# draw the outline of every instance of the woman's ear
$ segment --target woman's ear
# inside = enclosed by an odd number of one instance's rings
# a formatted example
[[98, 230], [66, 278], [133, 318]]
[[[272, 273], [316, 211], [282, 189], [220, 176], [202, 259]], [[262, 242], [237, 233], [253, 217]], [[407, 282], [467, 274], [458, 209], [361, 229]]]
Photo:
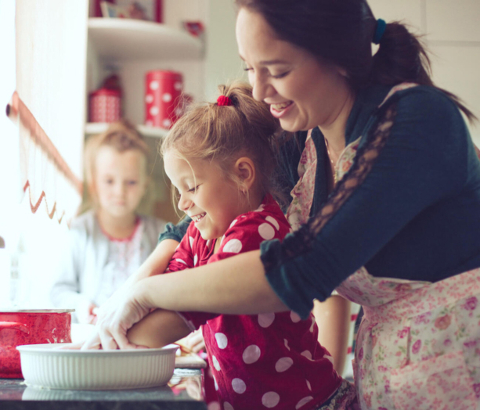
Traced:
[[256, 177], [256, 171], [254, 163], [251, 158], [247, 157], [240, 157], [236, 162], [234, 166], [234, 172], [240, 183], [240, 187], [242, 191], [246, 191], [250, 190], [255, 181]]

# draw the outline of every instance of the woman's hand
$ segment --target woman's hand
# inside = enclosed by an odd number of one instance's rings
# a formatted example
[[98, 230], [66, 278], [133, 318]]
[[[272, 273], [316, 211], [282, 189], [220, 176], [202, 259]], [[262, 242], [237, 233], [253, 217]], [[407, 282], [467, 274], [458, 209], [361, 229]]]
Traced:
[[113, 350], [120, 349], [134, 349], [140, 347], [129, 342], [127, 338], [127, 332], [134, 324], [138, 322], [150, 312], [150, 306], [146, 306], [142, 299], [141, 285], [137, 284], [133, 288], [116, 293], [103, 305], [97, 311], [97, 320], [96, 329], [82, 346], [82, 350], [95, 349]]

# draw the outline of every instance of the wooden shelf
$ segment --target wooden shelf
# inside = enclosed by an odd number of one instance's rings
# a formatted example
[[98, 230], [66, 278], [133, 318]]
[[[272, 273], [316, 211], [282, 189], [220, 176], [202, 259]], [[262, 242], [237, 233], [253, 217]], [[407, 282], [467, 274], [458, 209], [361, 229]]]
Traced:
[[[163, 129], [154, 127], [150, 127], [143, 125], [137, 125], [136, 127], [139, 133], [146, 137], [157, 138], [161, 138], [165, 137], [168, 132], [168, 130]], [[108, 123], [85, 123], [85, 135], [91, 135], [98, 134], [106, 131], [109, 125]]]
[[115, 18], [88, 18], [88, 32], [89, 40], [101, 59], [120, 61], [143, 60], [164, 60], [169, 59], [182, 60], [200, 59], [203, 55], [203, 42], [189, 34], [158, 23], [139, 20]]

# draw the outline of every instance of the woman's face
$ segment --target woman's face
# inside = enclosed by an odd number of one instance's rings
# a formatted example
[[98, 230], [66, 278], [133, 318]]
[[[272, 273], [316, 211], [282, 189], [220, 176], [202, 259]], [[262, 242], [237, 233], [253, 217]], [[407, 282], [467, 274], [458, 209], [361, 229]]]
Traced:
[[253, 87], [253, 97], [270, 105], [270, 111], [274, 117], [279, 118], [282, 128], [288, 131], [295, 131], [311, 129], [316, 126], [327, 127], [334, 122], [351, 93], [346, 79], [339, 68], [329, 64], [319, 62], [311, 53], [288, 42], [278, 39], [273, 30], [261, 14], [243, 8], [238, 12], [236, 27], [236, 34], [240, 57], [244, 60], [250, 83]]

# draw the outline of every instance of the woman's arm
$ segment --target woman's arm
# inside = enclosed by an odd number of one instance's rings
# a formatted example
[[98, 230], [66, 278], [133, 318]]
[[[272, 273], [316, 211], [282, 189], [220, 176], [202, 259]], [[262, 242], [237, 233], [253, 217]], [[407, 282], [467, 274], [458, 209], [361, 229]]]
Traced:
[[192, 269], [148, 278], [138, 283], [132, 290], [131, 298], [144, 308], [160, 307], [164, 309], [179, 311], [196, 311], [229, 314], [254, 314], [289, 310], [277, 296], [266, 279], [263, 265], [260, 258], [260, 251], [256, 250], [237, 255], [233, 257]]

